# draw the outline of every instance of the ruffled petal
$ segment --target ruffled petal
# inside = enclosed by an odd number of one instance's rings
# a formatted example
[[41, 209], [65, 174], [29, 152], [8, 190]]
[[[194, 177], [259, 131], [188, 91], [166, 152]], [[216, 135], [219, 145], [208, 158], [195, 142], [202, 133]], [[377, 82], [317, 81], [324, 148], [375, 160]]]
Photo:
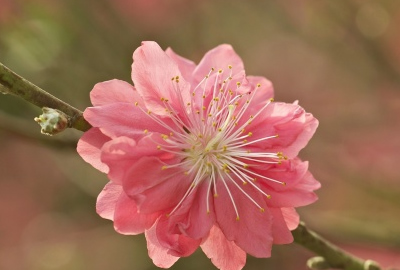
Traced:
[[115, 219], [114, 218], [115, 207], [120, 195], [122, 191], [123, 193], [122, 186], [110, 182], [105, 185], [105, 186], [99, 195], [97, 199], [96, 208], [97, 213], [103, 218], [111, 220]]
[[[201, 183], [182, 203], [180, 206], [168, 219], [169, 223], [174, 223], [178, 225], [180, 230], [190, 237], [194, 239], [199, 239], [205, 237], [209, 232], [215, 221], [215, 217], [214, 210], [213, 201], [210, 197], [208, 183]], [[207, 210], [207, 201], [208, 200], [209, 207]]]
[[[281, 171], [275, 170], [265, 171], [264, 175], [280, 181], [287, 182], [286, 186], [274, 183], [268, 180], [260, 180], [260, 185], [267, 194], [271, 195], [270, 199], [266, 200], [267, 204], [272, 207], [298, 207], [307, 205], [315, 202], [318, 198], [316, 194], [312, 192], [320, 187], [320, 183], [314, 179], [311, 173], [307, 170], [308, 166], [308, 162], [300, 162], [300, 160], [293, 160], [283, 164]], [[290, 164], [285, 169], [285, 164]]]
[[[142, 42], [142, 46], [136, 49], [133, 55], [132, 74], [132, 79], [138, 92], [142, 97], [148, 109], [154, 113], [160, 115], [169, 115], [164, 104], [165, 99], [167, 99], [170, 106], [177, 112], [184, 112], [183, 104], [190, 102], [190, 86], [182, 77], [178, 66], [160, 47], [157, 43], [148, 41], [146, 42]], [[170, 79], [178, 77], [179, 78], [179, 82]]]
[[209, 235], [201, 245], [202, 250], [206, 255], [218, 269], [225, 270], [239, 270], [243, 268], [245, 264], [246, 260], [246, 253], [240, 248], [232, 241], [228, 241], [224, 235], [221, 231], [217, 226], [212, 226], [211, 230]]
[[267, 151], [272, 153], [281, 152], [289, 158], [293, 158], [298, 155], [299, 151], [304, 148], [315, 132], [319, 122], [310, 114], [305, 112], [304, 109], [297, 105], [293, 104], [277, 103], [273, 102], [266, 107], [256, 118], [250, 119], [251, 115], [255, 115], [260, 108], [259, 104], [251, 105], [255, 107], [247, 110], [246, 111], [238, 125], [240, 127], [248, 121], [252, 119], [252, 123], [246, 127], [246, 132], [250, 132], [253, 134], [251, 138], [252, 141], [270, 136], [280, 135], [279, 137], [261, 141], [251, 144], [248, 148], [255, 151]]
[[274, 208], [270, 207], [269, 210], [273, 218], [272, 230], [273, 242], [275, 244], [288, 244], [293, 242], [293, 237], [287, 225], [280, 208]]
[[92, 128], [84, 133], [78, 142], [77, 147], [77, 151], [81, 157], [95, 168], [104, 173], [108, 173], [108, 166], [100, 160], [102, 146], [107, 142], [111, 140], [108, 136], [104, 135], [98, 128]]
[[152, 119], [137, 106], [132, 103], [114, 103], [107, 105], [87, 108], [84, 112], [84, 118], [94, 127], [98, 127], [106, 135], [112, 138], [123, 136], [126, 136], [138, 140], [144, 136], [144, 131], [147, 130], [151, 132], [169, 133], [170, 132], [167, 126], [172, 126], [173, 124], [169, 118], [162, 121], [166, 124], [162, 126]]
[[[220, 179], [217, 183], [217, 189], [218, 195], [214, 200], [214, 206], [216, 214], [217, 223], [228, 240], [233, 241], [242, 249], [246, 252], [256, 257], [270, 257], [273, 239], [271, 230], [272, 224], [272, 218], [266, 206], [264, 199], [261, 194], [253, 188], [250, 184], [240, 186], [251, 198], [257, 202], [262, 209], [257, 206], [234, 185], [230, 182], [226, 182], [230, 192], [228, 192], [222, 181]], [[230, 193], [234, 201], [240, 218], [236, 221], [236, 214], [229, 194]]]
[[168, 253], [175, 256], [184, 257], [191, 255], [199, 246], [201, 242], [201, 239], [193, 239], [185, 235], [181, 232], [176, 224], [172, 224], [168, 221], [168, 217], [162, 215], [156, 224], [156, 232], [158, 240], [161, 245], [169, 250]]
[[[138, 170], [148, 172], [154, 172], [147, 167], [138, 167], [138, 162], [143, 156], [148, 156], [171, 162], [175, 161], [173, 154], [163, 152], [157, 149], [157, 143], [160, 139], [159, 134], [152, 134], [143, 138], [137, 142], [131, 138], [125, 137], [121, 137], [114, 139], [103, 146], [101, 155], [101, 159], [109, 168], [108, 178], [117, 183], [122, 183], [132, 167], [138, 168]], [[135, 175], [133, 174], [132, 178], [128, 178], [128, 182], [132, 184], [135, 189], [141, 182], [137, 182]]]
[[196, 64], [192, 61], [185, 58], [175, 53], [171, 48], [167, 48], [166, 53], [178, 66], [179, 69], [183, 77], [187, 82], [191, 82], [192, 78], [192, 74], [195, 68], [196, 68]]
[[124, 81], [115, 79], [95, 84], [93, 89], [90, 93], [90, 97], [91, 101], [94, 106], [99, 106], [116, 103], [128, 103], [132, 104], [135, 102], [139, 102], [141, 99], [134, 87], [130, 84]]
[[135, 202], [131, 199], [122, 191], [115, 207], [114, 218], [114, 227], [116, 231], [122, 234], [131, 235], [136, 235], [142, 233], [147, 229], [148, 229], [154, 224], [160, 213], [147, 214], [143, 214], [139, 213]]
[[232, 66], [232, 75], [234, 76], [238, 73], [243, 73], [244, 69], [243, 63], [240, 57], [236, 53], [233, 49], [231, 45], [226, 44], [222, 44], [207, 52], [198, 65], [194, 71], [193, 74], [194, 83], [196, 84], [200, 82], [206, 75], [208, 75], [212, 67], [216, 70], [228, 70], [228, 66]]
[[154, 224], [150, 229], [145, 231], [145, 235], [147, 243], [148, 252], [149, 256], [152, 260], [155, 265], [162, 268], [168, 268], [172, 266], [179, 258], [178, 256], [174, 256], [170, 254], [168, 249], [160, 245], [156, 232], [156, 224]]

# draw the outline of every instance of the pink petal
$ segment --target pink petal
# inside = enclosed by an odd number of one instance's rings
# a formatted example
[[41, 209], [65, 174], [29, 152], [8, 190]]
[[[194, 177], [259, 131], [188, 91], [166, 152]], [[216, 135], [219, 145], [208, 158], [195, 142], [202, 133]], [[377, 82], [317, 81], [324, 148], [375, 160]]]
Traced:
[[96, 208], [97, 213], [102, 217], [106, 219], [113, 220], [114, 218], [114, 213], [116, 204], [119, 198], [122, 191], [122, 186], [110, 182], [105, 185], [105, 186], [102, 191], [99, 195], [97, 199]]
[[196, 68], [196, 64], [192, 61], [185, 58], [175, 53], [171, 48], [167, 48], [166, 53], [178, 66], [179, 69], [184, 79], [189, 83], [192, 79], [192, 74], [195, 68]]
[[276, 184], [273, 184], [269, 181], [260, 180], [261, 186], [265, 192], [271, 195], [271, 199], [266, 200], [268, 205], [274, 207], [297, 207], [307, 205], [315, 202], [318, 198], [316, 194], [312, 192], [320, 187], [320, 183], [316, 181], [309, 171], [304, 171], [304, 169], [308, 167], [308, 162], [299, 162], [297, 166], [294, 166], [292, 171], [288, 171], [282, 170], [281, 175], [277, 172], [274, 174], [265, 173], [266, 176], [274, 176], [278, 180], [283, 181], [288, 183], [287, 186], [280, 186]]
[[178, 227], [176, 224], [172, 224], [168, 222], [168, 217], [162, 215], [156, 224], [156, 229], [157, 237], [159, 241], [160, 245], [161, 245], [169, 250], [168, 253], [175, 256], [184, 257], [191, 255], [199, 246], [201, 242], [201, 239], [193, 239], [185, 235], [180, 232]]
[[134, 87], [130, 84], [124, 81], [115, 79], [113, 80], [107, 81], [96, 84], [90, 94], [91, 101], [94, 106], [100, 106], [115, 103], [130, 103], [132, 104], [137, 101], [139, 102], [141, 99]]
[[[199, 239], [205, 237], [209, 232], [215, 221], [215, 217], [213, 203], [212, 199], [210, 198], [210, 194], [207, 198], [208, 183], [203, 183], [199, 184], [195, 191], [185, 199], [179, 208], [168, 218], [168, 222], [177, 224], [182, 232], [194, 239]], [[207, 214], [207, 207], [206, 200], [209, 200], [209, 208], [210, 212]]]
[[216, 214], [217, 223], [228, 240], [233, 241], [242, 249], [246, 252], [256, 257], [270, 257], [271, 253], [272, 240], [272, 234], [271, 230], [272, 224], [272, 220], [261, 193], [255, 191], [251, 184], [241, 185], [244, 191], [260, 205], [264, 209], [264, 213], [247, 197], [235, 186], [230, 182], [227, 183], [228, 187], [236, 205], [240, 217], [237, 221], [233, 205], [226, 189], [222, 181], [217, 181], [217, 187], [218, 197], [214, 198], [214, 206]]
[[239, 73], [244, 71], [243, 63], [241, 59], [236, 53], [231, 46], [232, 45], [224, 44], [219, 46], [207, 52], [200, 62], [197, 67], [193, 72], [193, 76], [195, 84], [199, 83], [205, 76], [209, 74], [212, 67], [216, 70], [222, 69], [228, 74], [229, 74], [228, 70], [228, 66], [232, 66], [232, 74], [235, 75]]
[[[279, 137], [261, 141], [257, 143], [252, 144], [250, 148], [272, 152], [283, 152], [283, 154], [289, 158], [293, 158], [298, 155], [299, 151], [306, 145], [315, 132], [319, 122], [309, 113], [305, 113], [304, 109], [297, 105], [292, 104], [278, 103], [273, 102], [257, 117], [252, 122], [246, 129], [247, 132], [252, 132], [253, 136], [250, 139], [255, 140], [269, 136], [279, 135]], [[244, 121], [248, 121], [250, 118], [249, 114], [254, 114], [251, 108], [239, 123], [239, 127]], [[259, 105], [254, 106], [259, 107]]]
[[[142, 96], [147, 108], [154, 113], [160, 115], [169, 115], [165, 110], [165, 105], [161, 98], [168, 99], [168, 103], [178, 112], [183, 110], [181, 104], [185, 104], [190, 101], [190, 85], [186, 83], [182, 76], [177, 64], [161, 49], [157, 43], [147, 41], [149, 42], [142, 42], [142, 46], [135, 50], [133, 57], [134, 62], [132, 65], [132, 79], [139, 94]], [[179, 83], [170, 79], [177, 76], [179, 77]]]
[[[117, 183], [122, 183], [130, 169], [134, 166], [137, 168], [137, 161], [144, 156], [151, 156], [158, 157], [162, 160], [171, 160], [172, 163], [174, 155], [157, 150], [157, 141], [161, 140], [160, 134], [151, 134], [143, 138], [136, 143], [136, 141], [127, 137], [121, 137], [114, 139], [103, 146], [101, 156], [101, 160], [110, 167], [108, 175], [109, 179]], [[138, 168], [142, 170], [148, 170], [148, 168]], [[135, 182], [136, 177], [130, 179]]]
[[114, 218], [114, 227], [116, 231], [122, 234], [131, 235], [136, 235], [144, 232], [145, 230], [150, 228], [154, 223], [160, 214], [158, 213], [147, 215], [138, 213], [136, 203], [131, 199], [123, 192], [122, 192], [119, 198], [115, 207]]
[[160, 245], [156, 232], [156, 224], [154, 224], [150, 229], [145, 231], [145, 236], [146, 238], [149, 257], [150, 257], [155, 265], [162, 268], [168, 268], [172, 266], [179, 258], [178, 256], [174, 256], [169, 254], [169, 250], [166, 248]]
[[274, 242], [272, 243], [277, 244], [288, 244], [293, 242], [293, 237], [286, 223], [281, 210], [280, 208], [276, 208], [270, 207], [269, 210], [271, 214], [273, 216], [272, 233]]
[[[144, 131], [154, 132], [169, 133], [169, 130], [157, 123], [153, 120], [137, 106], [132, 103], [115, 103], [113, 104], [87, 108], [84, 112], [84, 117], [92, 126], [97, 127], [106, 135], [112, 138], [123, 136], [130, 137], [137, 140], [144, 136]], [[166, 125], [172, 125], [172, 123], [166, 119], [164, 121]]]
[[243, 268], [245, 264], [246, 260], [246, 253], [240, 248], [232, 241], [228, 241], [224, 235], [218, 227], [219, 226], [213, 226], [211, 230], [209, 235], [201, 245], [202, 250], [206, 255], [218, 269], [225, 270], [239, 270]]
[[100, 160], [101, 150], [100, 150], [104, 144], [111, 139], [105, 135], [97, 128], [92, 128], [84, 133], [78, 142], [77, 147], [77, 151], [81, 157], [95, 168], [104, 173], [108, 173], [108, 166]]
[[291, 231], [297, 228], [299, 224], [300, 220], [299, 214], [296, 212], [295, 208], [281, 208], [282, 213], [286, 223], [288, 227]]
[[[258, 76], [247, 76], [247, 79], [250, 84], [253, 91], [257, 91], [253, 99], [256, 100], [261, 100], [265, 101], [269, 99], [273, 98], [274, 94], [272, 83], [264, 77]], [[257, 86], [259, 83], [260, 87]]]

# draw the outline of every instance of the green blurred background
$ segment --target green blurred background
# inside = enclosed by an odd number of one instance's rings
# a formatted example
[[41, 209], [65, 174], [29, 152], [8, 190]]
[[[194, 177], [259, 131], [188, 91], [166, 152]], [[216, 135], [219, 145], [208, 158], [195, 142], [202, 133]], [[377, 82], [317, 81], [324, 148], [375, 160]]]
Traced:
[[[299, 100], [301, 105], [320, 120], [320, 126], [311, 142], [301, 153], [302, 158], [310, 161], [312, 174], [322, 183], [318, 203], [298, 210], [308, 225], [344, 248], [362, 257], [375, 259], [386, 267], [400, 267], [400, 0], [300, 0], [294, 1], [186, 0], [0, 0], [0, 61], [29, 80], [81, 110], [90, 105], [89, 93], [95, 83], [115, 78], [130, 81], [131, 56], [142, 40], [156, 40], [163, 48], [172, 47], [177, 53], [198, 62], [206, 51], [221, 43], [231, 43], [244, 62], [247, 74], [265, 76], [274, 83], [276, 100], [288, 102]], [[100, 218], [95, 212], [95, 200], [108, 178], [87, 164], [76, 154], [75, 145], [81, 133], [72, 129], [51, 138], [39, 134], [39, 127], [32, 119], [40, 114], [39, 109], [10, 95], [0, 95], [0, 269], [58, 270], [71, 269], [107, 269], [126, 270], [157, 269], [148, 257], [144, 236], [121, 236], [113, 230], [111, 222]], [[271, 269], [306, 270], [305, 262], [312, 254], [296, 244], [274, 247], [272, 259], [258, 259], [250, 257], [244, 269]], [[188, 258], [181, 259], [171, 269], [215, 269], [200, 250]]]

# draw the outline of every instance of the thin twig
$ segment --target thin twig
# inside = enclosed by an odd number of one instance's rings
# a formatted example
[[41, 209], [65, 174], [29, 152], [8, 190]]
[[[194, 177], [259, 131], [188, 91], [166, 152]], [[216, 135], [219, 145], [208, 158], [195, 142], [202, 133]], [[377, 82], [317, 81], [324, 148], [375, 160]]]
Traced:
[[57, 109], [63, 112], [69, 116], [70, 120], [69, 127], [71, 127], [81, 131], [85, 131], [90, 130], [91, 126], [83, 117], [83, 113], [79, 110], [59, 99], [50, 94], [27, 80], [18, 75], [5, 66], [0, 62], [0, 83], [3, 87], [3, 92], [8, 92], [24, 99], [30, 103], [35, 105], [41, 108], [46, 107]]

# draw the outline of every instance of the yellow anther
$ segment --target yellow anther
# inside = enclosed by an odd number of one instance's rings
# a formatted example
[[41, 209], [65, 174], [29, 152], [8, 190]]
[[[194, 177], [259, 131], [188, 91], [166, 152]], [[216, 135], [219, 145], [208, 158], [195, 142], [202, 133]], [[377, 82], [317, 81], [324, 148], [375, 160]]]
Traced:
[[242, 141], [244, 142], [242, 143], [247, 143], [249, 141], [246, 139]]
[[240, 105], [239, 104], [237, 100], [234, 104], [236, 106]]
[[175, 80], [175, 77], [172, 77], [171, 79], [172, 81]]
[[161, 167], [161, 170], [166, 170], [168, 167], [164, 165], [164, 166]]
[[274, 98], [270, 98], [269, 101], [272, 102], [274, 101]]
[[160, 150], [161, 148], [161, 146], [159, 145], [157, 145], [157, 149]]
[[239, 86], [242, 84], [239, 82], [237, 82], [236, 85]]
[[241, 131], [241, 133], [244, 133], [245, 131], [244, 127]]
[[134, 105], [137, 106], [140, 104], [137, 102], [135, 102]]
[[271, 195], [266, 195], [267, 199], [271, 199]]
[[232, 77], [227, 78], [230, 80], [232, 80]]
[[244, 164], [243, 166], [246, 170], [249, 166], [248, 164]]
[[203, 95], [202, 98], [205, 99], [206, 97], [207, 96]]
[[232, 117], [232, 120], [236, 120], [237, 118], [236, 114], [235, 116], [234, 114]]
[[165, 103], [166, 102], [170, 101], [168, 99], [164, 99]]
[[227, 145], [223, 146], [223, 151], [227, 151], [227, 146], [225, 146]]
[[222, 128], [218, 128], [218, 131], [221, 132], [222, 130]]
[[210, 117], [212, 117], [212, 114], [210, 113], [207, 115]]
[[226, 173], [230, 173], [230, 170], [228, 169], [224, 169], [225, 174]]
[[261, 87], [261, 84], [259, 83], [258, 82], [257, 87]]
[[257, 178], [254, 178], [252, 179], [254, 183], [255, 182], [257, 181]]
[[241, 184], [246, 185], [247, 185], [247, 182], [244, 182]]
[[211, 71], [214, 71], [216, 69], [213, 67], [211, 67]]
[[225, 81], [224, 79], [223, 84], [226, 84], [226, 80]]
[[265, 209], [264, 208], [260, 208], [260, 212], [263, 213], [265, 212]]
[[250, 115], [250, 118], [253, 119], [255, 117], [252, 115]]
[[205, 78], [209, 78], [209, 75], [206, 75]]
[[206, 164], [207, 166], [211, 166], [213, 164], [211, 162], [207, 162]]
[[217, 198], [219, 196], [216, 192], [213, 196], [215, 197], [213, 198]]
[[179, 80], [179, 76], [176, 76], [175, 79], [178, 80]]
[[206, 110], [206, 106], [204, 106], [203, 105], [202, 110]]
[[161, 136], [164, 140], [168, 139], [168, 135], [164, 134], [161, 134]]
[[164, 97], [160, 97], [162, 98], [159, 100], [164, 101], [165, 100]]
[[188, 101], [187, 106], [190, 106], [192, 104], [189, 102]]
[[214, 127], [216, 127], [217, 123], [215, 122], [213, 122], [212, 125]]
[[249, 137], [253, 135], [252, 131], [251, 133], [250, 131], [248, 134]]
[[166, 214], [166, 217], [169, 218], [170, 216], [170, 214]]
[[151, 112], [149, 109], [147, 112], [150, 116]]
[[249, 104], [251, 102], [248, 100], [247, 99], [246, 104]]
[[232, 66], [230, 65], [227, 66], [229, 67], [227, 68], [232, 69]]
[[196, 114], [200, 114], [200, 111], [198, 110], [196, 110]]
[[189, 174], [186, 170], [184, 173], [184, 175], [188, 175]]
[[286, 182], [284, 182], [280, 183], [284, 186], [286, 186]]
[[218, 72], [219, 73], [221, 74], [223, 71], [222, 69], [219, 69]]
[[238, 215], [236, 218], [236, 221], [239, 221], [240, 219]]
[[195, 92], [194, 93], [193, 91], [192, 96], [195, 96]]
[[251, 121], [249, 121], [248, 120], [247, 125], [249, 125], [253, 122]]
[[199, 133], [198, 138], [203, 138], [203, 136], [204, 135], [200, 134]]
[[147, 128], [146, 130], [145, 128], [144, 133], [147, 134], [148, 132]]
[[219, 101], [219, 99], [220, 98], [216, 97], [212, 100], [217, 101]]

